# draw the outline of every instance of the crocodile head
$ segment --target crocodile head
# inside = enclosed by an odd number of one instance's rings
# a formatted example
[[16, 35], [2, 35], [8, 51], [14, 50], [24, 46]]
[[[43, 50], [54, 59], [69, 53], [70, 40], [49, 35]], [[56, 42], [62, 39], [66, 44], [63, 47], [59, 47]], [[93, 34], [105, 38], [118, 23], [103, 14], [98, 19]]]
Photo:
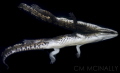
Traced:
[[[77, 36], [80, 37], [82, 38], [85, 43], [84, 44], [90, 43], [97, 42], [109, 39], [113, 38], [118, 36], [118, 32], [114, 30], [106, 28], [98, 27], [98, 29], [97, 27], [93, 33], [82, 34], [78, 33], [77, 32]], [[81, 37], [81, 36], [82, 36], [83, 37]]]

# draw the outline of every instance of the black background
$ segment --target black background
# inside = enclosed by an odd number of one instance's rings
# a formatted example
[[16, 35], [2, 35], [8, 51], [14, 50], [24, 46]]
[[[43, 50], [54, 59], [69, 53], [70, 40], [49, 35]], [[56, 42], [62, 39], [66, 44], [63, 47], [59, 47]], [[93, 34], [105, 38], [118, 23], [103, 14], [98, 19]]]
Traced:
[[[1, 0], [1, 6], [0, 8], [1, 14], [0, 34], [0, 53], [6, 48], [13, 45], [17, 43], [21, 43], [24, 39], [35, 39], [46, 38], [50, 38], [61, 35], [73, 33], [73, 32], [53, 25], [42, 21], [37, 19], [37, 18], [28, 13], [24, 11], [19, 9], [17, 6], [21, 3], [25, 3], [29, 5], [33, 4], [37, 4], [38, 5], [43, 9], [47, 10], [54, 14], [55, 16], [62, 17], [70, 18], [68, 13], [73, 12], [77, 19], [78, 20], [95, 24], [105, 27], [110, 28], [119, 32], [119, 26], [120, 24], [118, 18], [119, 20], [119, 9], [120, 5], [116, 2], [92, 1], [66, 1], [58, 0], [54, 1], [50, 0], [51, 1], [43, 0], [44, 1], [38, 0], [21, 0], [9, 1], [10, 0], [3, 2]], [[67, 71], [75, 72], [74, 67], [75, 66], [120, 66], [119, 43], [118, 37], [104, 41], [96, 43], [87, 44], [82, 46], [81, 49], [81, 58], [77, 59], [75, 54], [77, 53], [75, 46], [72, 47], [68, 47], [61, 49], [60, 53], [56, 55], [56, 62], [52, 65], [48, 64], [50, 63], [49, 54], [53, 49], [47, 50], [22, 52], [14, 54], [10, 56], [6, 59], [6, 63], [10, 66], [9, 70], [6, 70], [6, 68], [2, 62], [2, 58], [0, 58], [0, 73], [5, 72], [17, 72], [22, 71], [20, 72], [29, 71], [39, 71], [37, 72], [46, 71], [53, 71], [57, 72], [62, 71], [62, 72]]]

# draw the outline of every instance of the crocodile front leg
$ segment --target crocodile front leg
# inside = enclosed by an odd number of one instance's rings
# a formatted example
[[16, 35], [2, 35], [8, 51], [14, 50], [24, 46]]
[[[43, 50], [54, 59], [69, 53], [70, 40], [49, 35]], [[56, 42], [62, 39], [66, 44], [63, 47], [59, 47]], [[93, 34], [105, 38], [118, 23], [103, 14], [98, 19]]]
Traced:
[[77, 52], [76, 56], [78, 57], [76, 58], [79, 58], [81, 53], [80, 48], [81, 45], [77, 45], [76, 48]]
[[50, 63], [52, 64], [56, 61], [55, 56], [55, 55], [59, 53], [60, 49], [56, 48], [53, 49], [55, 50], [51, 52], [49, 56], [51, 61]]
[[73, 22], [76, 26], [77, 22], [75, 15], [71, 12], [72, 13], [69, 13], [70, 16], [73, 20]]

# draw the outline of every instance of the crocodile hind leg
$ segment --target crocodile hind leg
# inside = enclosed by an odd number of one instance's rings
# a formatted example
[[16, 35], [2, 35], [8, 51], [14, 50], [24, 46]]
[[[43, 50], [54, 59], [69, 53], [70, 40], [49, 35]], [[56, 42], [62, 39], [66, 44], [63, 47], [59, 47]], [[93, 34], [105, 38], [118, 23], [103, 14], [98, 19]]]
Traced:
[[51, 61], [50, 63], [52, 64], [56, 61], [55, 56], [55, 55], [59, 53], [60, 49], [56, 48], [53, 49], [55, 50], [51, 52], [49, 56]]

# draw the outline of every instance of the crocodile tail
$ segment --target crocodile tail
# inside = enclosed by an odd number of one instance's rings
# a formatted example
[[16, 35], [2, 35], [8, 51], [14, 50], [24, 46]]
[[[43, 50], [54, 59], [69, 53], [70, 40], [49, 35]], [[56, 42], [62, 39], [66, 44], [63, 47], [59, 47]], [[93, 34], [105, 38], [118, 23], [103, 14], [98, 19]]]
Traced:
[[6, 51], [3, 51], [1, 56], [2, 56], [3, 63], [7, 66], [8, 69], [9, 67], [5, 62], [6, 58], [11, 55], [18, 52], [26, 51], [33, 50], [37, 50], [45, 48], [48, 44], [47, 42], [38, 42], [40, 43], [28, 44], [17, 44], [12, 47], [9, 47], [4, 50]]

